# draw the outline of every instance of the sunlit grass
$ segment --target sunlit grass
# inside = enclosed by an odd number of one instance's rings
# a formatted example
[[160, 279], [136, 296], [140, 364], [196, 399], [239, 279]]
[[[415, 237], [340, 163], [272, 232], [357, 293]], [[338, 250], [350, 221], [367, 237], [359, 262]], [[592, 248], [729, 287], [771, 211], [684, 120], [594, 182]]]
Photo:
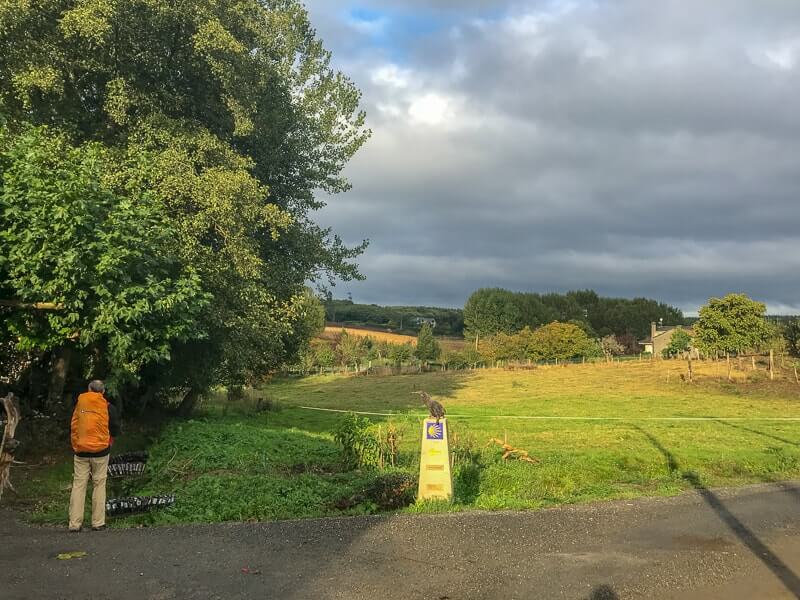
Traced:
[[[684, 362], [636, 361], [617, 364], [554, 366], [520, 371], [486, 370], [393, 376], [357, 376], [327, 375], [277, 380], [232, 402], [221, 393], [206, 401], [195, 420], [168, 424], [152, 448], [147, 477], [118, 485], [114, 493], [176, 493], [178, 501], [173, 509], [115, 521], [120, 525], [305, 517], [374, 511], [368, 503], [343, 511], [336, 504], [361, 490], [375, 474], [344, 469], [332, 435], [344, 414], [302, 407], [382, 413], [368, 417], [377, 425], [395, 424], [401, 435], [399, 469], [415, 474], [418, 469], [419, 423], [425, 412], [413, 390], [424, 389], [444, 404], [448, 412], [452, 447], [474, 457], [454, 464], [455, 497], [453, 504], [422, 504], [405, 510], [533, 509], [567, 503], [679, 493], [698, 482], [711, 487], [800, 478], [800, 421], [767, 420], [800, 417], [800, 385], [780, 372], [773, 382], [763, 371], [734, 370], [729, 382], [726, 363], [694, 363], [695, 382], [684, 381], [687, 366]], [[38, 483], [21, 484], [22, 498], [36, 521], [64, 522], [71, 469], [57, 461], [51, 468], [35, 472]], [[537, 464], [502, 459], [494, 438], [504, 440], [536, 457]], [[660, 420], [673, 418], [704, 418], [700, 420]], [[512, 417], [555, 417], [539, 420]]]

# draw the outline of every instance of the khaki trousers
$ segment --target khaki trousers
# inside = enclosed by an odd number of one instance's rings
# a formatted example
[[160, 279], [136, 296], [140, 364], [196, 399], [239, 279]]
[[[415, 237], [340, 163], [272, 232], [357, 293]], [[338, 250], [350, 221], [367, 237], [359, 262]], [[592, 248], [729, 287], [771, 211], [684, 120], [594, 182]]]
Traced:
[[74, 457], [74, 473], [69, 511], [69, 529], [80, 529], [84, 516], [85, 499], [88, 482], [90, 475], [93, 483], [92, 500], [92, 527], [99, 527], [105, 525], [106, 484], [109, 455], [97, 458], [90, 458]]

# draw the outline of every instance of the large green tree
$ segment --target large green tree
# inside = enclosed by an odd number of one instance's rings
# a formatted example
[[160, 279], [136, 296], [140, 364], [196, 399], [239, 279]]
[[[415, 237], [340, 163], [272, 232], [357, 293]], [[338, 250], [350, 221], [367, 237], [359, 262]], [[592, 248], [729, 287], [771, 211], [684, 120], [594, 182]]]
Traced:
[[593, 337], [606, 335], [644, 337], [649, 332], [651, 322], [662, 322], [668, 325], [681, 325], [684, 320], [680, 310], [657, 301], [643, 298], [626, 299], [601, 297], [591, 290], [574, 291], [560, 294], [517, 293], [502, 289], [479, 289], [471, 295], [464, 308], [464, 320], [467, 330], [466, 335], [473, 338], [476, 333], [483, 337], [502, 333], [512, 333], [527, 326], [533, 329], [554, 321], [575, 323], [584, 328]]
[[722, 298], [711, 298], [707, 304], [700, 309], [699, 318], [693, 326], [695, 344], [701, 351], [711, 354], [737, 353], [750, 350], [756, 350], [770, 338], [772, 330], [765, 318], [766, 306], [762, 303], [751, 299], [743, 294], [729, 294]]
[[783, 325], [783, 335], [790, 355], [794, 357], [800, 357], [800, 319], [795, 319], [790, 320]]
[[[19, 349], [34, 351], [62, 350], [62, 356], [70, 356], [74, 349], [85, 349], [89, 370], [106, 372], [116, 384], [134, 378], [144, 364], [169, 358], [171, 344], [203, 335], [196, 321], [211, 299], [203, 292], [197, 272], [181, 263], [165, 211], [138, 182], [140, 165], [114, 153], [95, 141], [74, 148], [63, 135], [54, 135], [42, 128], [29, 128], [15, 136], [0, 134], [0, 204], [4, 207], [0, 217], [0, 271], [4, 288], [14, 293], [13, 309], [3, 321], [5, 336], [15, 338]], [[49, 300], [49, 311], [30, 309], [41, 299]]]
[[470, 296], [466, 303], [463, 311], [465, 328], [465, 336], [473, 338], [477, 335], [481, 337], [491, 336], [500, 333], [513, 333], [523, 327], [522, 313], [513, 293], [507, 290], [496, 288], [484, 288], [476, 291]]
[[433, 331], [430, 325], [425, 322], [420, 329], [417, 339], [417, 344], [415, 350], [415, 356], [421, 361], [425, 363], [435, 360], [440, 356], [441, 351], [438, 343], [433, 335]]
[[539, 328], [533, 332], [530, 346], [535, 358], [549, 360], [557, 359], [564, 360], [580, 357], [592, 356], [597, 353], [596, 345], [579, 326], [569, 323], [554, 322]]
[[[133, 364], [109, 355], [106, 373], [97, 367], [93, 374], [105, 377], [127, 369], [152, 386], [186, 394], [188, 407], [211, 382], [239, 385], [282, 363], [297, 347], [295, 333], [304, 320], [304, 282], [336, 276], [346, 279], [360, 276], [352, 260], [364, 247], [346, 248], [338, 237], [314, 224], [311, 213], [323, 205], [314, 192], [336, 193], [349, 188], [341, 169], [368, 137], [357, 88], [344, 76], [330, 67], [330, 56], [311, 27], [306, 11], [297, 0], [129, 0], [41, 0], [0, 3], [0, 104], [6, 147], [17, 147], [34, 126], [81, 153], [103, 152], [105, 180], [86, 183], [135, 205], [129, 211], [145, 211], [160, 223], [159, 228], [121, 230], [146, 254], [168, 233], [170, 276], [197, 286], [190, 312], [192, 325], [176, 334], [162, 334], [176, 322], [163, 310], [153, 326], [134, 315], [127, 319], [169, 345]], [[7, 301], [57, 303], [65, 316], [29, 315], [18, 322], [79, 317], [81, 336], [94, 313], [68, 297], [61, 297], [47, 274], [39, 290], [21, 285], [8, 269], [22, 237], [3, 238], [0, 286]], [[67, 249], [81, 225], [77, 216], [68, 228], [30, 234]], [[99, 233], [117, 226], [104, 214], [116, 214], [110, 207], [87, 223]], [[21, 339], [39, 334], [20, 325], [13, 332]], [[149, 258], [140, 264], [142, 272], [163, 267]], [[27, 191], [11, 187], [17, 204], [25, 203]], [[44, 256], [40, 264], [27, 264], [38, 273], [48, 273]], [[90, 268], [74, 287], [91, 286]], [[71, 341], [84, 355], [89, 349], [81, 337]], [[101, 348], [113, 342], [107, 333], [94, 341]], [[16, 228], [26, 216], [23, 212], [9, 216]], [[50, 340], [54, 357], [65, 348]], [[62, 172], [62, 182], [84, 176]], [[45, 206], [55, 214], [58, 201]], [[77, 158], [68, 168], [79, 169]]]

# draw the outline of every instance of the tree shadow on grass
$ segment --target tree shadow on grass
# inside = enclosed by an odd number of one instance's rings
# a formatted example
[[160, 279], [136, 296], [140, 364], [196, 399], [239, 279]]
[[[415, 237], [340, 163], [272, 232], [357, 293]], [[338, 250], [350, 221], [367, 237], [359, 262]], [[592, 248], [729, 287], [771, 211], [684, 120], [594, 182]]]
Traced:
[[454, 397], [456, 391], [467, 385], [472, 373], [449, 370], [448, 372], [428, 372], [410, 375], [377, 376], [371, 375], [357, 375], [333, 378], [311, 376], [297, 380], [296, 385], [276, 387], [267, 386], [260, 390], [267, 394], [275, 393], [281, 396], [279, 400], [289, 406], [312, 406], [322, 408], [387, 413], [410, 412], [422, 414], [425, 410], [418, 395], [411, 393], [418, 390], [424, 390], [447, 406], [447, 401]]
[[717, 422], [726, 426], [751, 433], [790, 445], [796, 446], [800, 446], [800, 442], [790, 440], [768, 433], [763, 432], [743, 425], [737, 424], [727, 421], [721, 419], [717, 419]]
[[467, 385], [471, 374], [463, 372], [428, 372], [413, 375], [375, 376], [370, 375], [348, 376], [334, 378], [311, 376], [290, 382], [281, 380], [253, 392], [275, 400], [284, 409], [262, 415], [268, 426], [281, 427], [292, 427], [315, 433], [329, 433], [335, 430], [339, 422], [347, 412], [361, 412], [374, 423], [393, 422], [407, 422], [415, 426], [428, 412], [414, 391], [425, 390], [448, 408], [448, 400], [454, 397], [456, 391]]
[[[740, 430], [745, 431], [792, 446], [800, 446], [800, 443], [790, 440], [768, 433], [741, 425], [722, 420], [716, 420], [721, 424]], [[792, 496], [800, 502], [800, 489], [796, 486], [784, 481], [776, 481], [769, 478], [761, 478], [764, 482], [769, 483], [781, 488], [784, 492]]]
[[705, 487], [696, 474], [690, 471], [683, 471], [674, 455], [660, 443], [658, 439], [650, 433], [637, 425], [631, 425], [633, 429], [638, 431], [649, 440], [654, 447], [664, 456], [670, 473], [677, 473], [694, 488], [708, 505], [745, 546], [782, 582], [784, 586], [796, 596], [800, 598], [800, 578], [741, 521], [736, 517], [712, 491]]

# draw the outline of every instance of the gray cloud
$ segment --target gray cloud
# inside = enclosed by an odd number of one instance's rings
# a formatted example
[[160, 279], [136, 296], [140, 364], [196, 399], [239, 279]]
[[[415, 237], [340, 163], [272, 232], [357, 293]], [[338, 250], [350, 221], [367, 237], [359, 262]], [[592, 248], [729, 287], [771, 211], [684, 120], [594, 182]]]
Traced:
[[341, 14], [314, 1], [310, 13], [337, 62], [364, 90], [364, 102], [374, 137], [347, 168], [354, 190], [330, 200], [318, 218], [352, 242], [368, 237], [373, 242], [361, 262], [367, 281], [346, 286], [357, 301], [461, 305], [473, 289], [494, 284], [521, 290], [548, 291], [590, 287], [609, 295], [651, 296], [693, 311], [710, 296], [740, 290], [768, 303], [772, 310], [800, 310], [800, 110], [800, 3], [776, 0], [708, 0], [688, 6], [685, 0], [511, 3], [370, 2], [361, 6], [437, 17], [437, 30], [398, 37], [399, 49], [385, 41], [378, 46]]

